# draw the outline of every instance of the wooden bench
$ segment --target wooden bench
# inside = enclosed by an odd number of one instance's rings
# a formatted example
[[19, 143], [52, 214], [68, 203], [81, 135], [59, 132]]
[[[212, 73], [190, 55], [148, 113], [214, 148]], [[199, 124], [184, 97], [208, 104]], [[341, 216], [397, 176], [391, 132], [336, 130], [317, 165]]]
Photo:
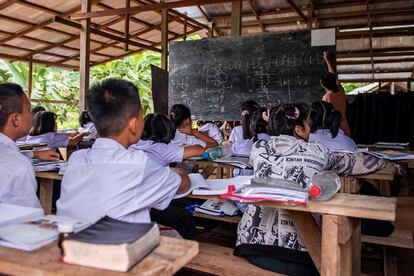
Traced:
[[395, 229], [391, 235], [387, 237], [366, 236], [366, 235], [361, 236], [361, 241], [368, 243], [382, 245], [383, 247], [383, 263], [384, 275], [398, 275], [398, 261], [397, 256], [393, 255], [389, 250], [389, 246], [403, 248], [414, 249], [413, 233], [409, 230]]
[[246, 259], [234, 256], [233, 253], [233, 249], [206, 243], [199, 243], [199, 254], [191, 260], [184, 268], [194, 271], [206, 273], [214, 275], [236, 275], [241, 276], [245, 275], [248, 276], [253, 275], [268, 276], [282, 275], [276, 273], [270, 272], [262, 269], [249, 263]]

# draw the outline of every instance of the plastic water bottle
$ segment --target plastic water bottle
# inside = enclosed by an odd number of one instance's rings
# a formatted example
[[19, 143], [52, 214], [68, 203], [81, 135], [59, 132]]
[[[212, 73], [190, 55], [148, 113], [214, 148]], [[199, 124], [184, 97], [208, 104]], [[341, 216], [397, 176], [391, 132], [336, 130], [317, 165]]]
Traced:
[[326, 201], [333, 197], [339, 190], [341, 186], [340, 178], [337, 174], [331, 171], [324, 171], [313, 176], [307, 185], [307, 189], [309, 193], [311, 199], [317, 201]]
[[230, 156], [232, 153], [231, 147], [225, 146], [219, 146], [217, 147], [211, 148], [206, 150], [206, 153], [208, 153], [210, 161], [211, 160], [218, 159], [224, 156]]

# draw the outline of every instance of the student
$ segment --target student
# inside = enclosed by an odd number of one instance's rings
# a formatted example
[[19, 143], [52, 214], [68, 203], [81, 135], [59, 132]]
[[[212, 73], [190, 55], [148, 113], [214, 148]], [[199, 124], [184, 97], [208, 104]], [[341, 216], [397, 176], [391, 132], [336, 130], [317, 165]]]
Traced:
[[[309, 179], [317, 173], [332, 167], [333, 163], [330, 153], [323, 145], [307, 142], [310, 132], [310, 128], [307, 107], [301, 104], [283, 104], [275, 111], [270, 113], [268, 132], [271, 137], [268, 141], [259, 141], [253, 147], [250, 158], [253, 166], [255, 177], [260, 178], [289, 179], [304, 187]], [[318, 275], [317, 270], [298, 235], [286, 211], [280, 209], [249, 205], [238, 226], [237, 237], [237, 246], [234, 252], [236, 256], [246, 257], [251, 263], [268, 270], [283, 274], [294, 275]]]
[[43, 111], [47, 111], [46, 110], [44, 107], [40, 106], [35, 106], [37, 107], [34, 107], [31, 111], [33, 118], [35, 114], [36, 116], [36, 113]]
[[43, 111], [36, 113], [33, 122], [33, 126], [26, 140], [27, 142], [36, 143], [46, 143], [48, 147], [53, 148], [65, 147], [70, 146], [75, 146], [81, 141], [84, 136], [88, 135], [88, 133], [82, 133], [78, 134], [73, 137], [69, 137], [63, 134], [56, 133], [57, 129], [56, 118], [56, 114], [46, 111]]
[[340, 123], [342, 115], [339, 111], [335, 110], [332, 104], [327, 102], [322, 101], [318, 101], [311, 104], [309, 113], [311, 125], [311, 132], [309, 142], [318, 142], [322, 144], [330, 150], [333, 151], [343, 150], [351, 152], [355, 152], [357, 150], [357, 146], [351, 138], [345, 135], [342, 129], [340, 129]]
[[97, 132], [95, 126], [90, 117], [89, 113], [86, 111], [82, 111], [82, 112], [79, 118], [79, 123], [80, 127], [78, 129], [78, 133], [91, 133], [83, 138], [89, 140], [96, 139]]
[[350, 129], [346, 117], [346, 104], [347, 106], [346, 96], [343, 88], [336, 76], [334, 67], [330, 59], [329, 53], [326, 50], [323, 54], [324, 61], [327, 65], [329, 73], [323, 77], [320, 81], [321, 86], [325, 91], [322, 101], [328, 102], [332, 104], [334, 108], [340, 112], [342, 116], [341, 121], [341, 129], [344, 131], [345, 135], [350, 136]]
[[268, 124], [265, 120], [263, 116], [267, 110], [266, 108], [260, 108], [251, 115], [248, 116], [252, 117], [247, 121], [251, 121], [249, 126], [243, 125], [242, 128], [248, 128], [248, 130], [243, 129], [243, 132], [248, 133], [252, 136], [250, 139], [246, 139], [240, 140], [232, 144], [232, 152], [238, 154], [250, 155], [252, 148], [254, 143], [261, 140], [267, 141], [271, 137], [267, 133], [267, 128], [266, 130]]
[[[251, 116], [255, 111], [259, 109], [259, 105], [255, 102], [250, 100], [243, 103], [242, 102], [241, 109], [241, 125], [233, 128], [228, 140], [229, 142], [234, 143], [240, 140], [246, 139], [250, 139], [252, 138], [252, 134], [248, 127], [250, 124]], [[245, 126], [243, 129], [243, 125]]]
[[196, 129], [192, 128], [191, 114], [190, 109], [186, 106], [182, 104], [176, 104], [171, 107], [170, 112], [170, 119], [174, 124], [176, 128], [175, 136], [172, 142], [181, 144], [186, 145], [199, 145], [207, 149], [218, 146], [217, 141], [210, 137], [200, 132]]
[[222, 143], [223, 139], [223, 135], [219, 127], [218, 127], [211, 121], [198, 121], [197, 123], [198, 127], [198, 131], [212, 138], [218, 142], [219, 144]]
[[28, 133], [32, 124], [32, 116], [30, 110], [30, 103], [20, 86], [16, 84], [8, 83], [0, 84], [0, 177], [1, 181], [0, 188], [0, 202], [10, 204], [39, 208], [41, 208], [40, 202], [36, 195], [37, 185], [33, 168], [29, 159], [20, 153], [15, 141]]
[[199, 145], [183, 146], [177, 143], [171, 143], [175, 134], [175, 128], [172, 122], [165, 116], [161, 114], [148, 114], [144, 120], [144, 129], [140, 140], [135, 144], [130, 147], [132, 148], [141, 150], [147, 153], [152, 158], [163, 166], [169, 166], [170, 163], [177, 163], [181, 162], [185, 159], [192, 157], [200, 156], [205, 152], [205, 148]]
[[138, 90], [132, 83], [124, 80], [107, 79], [102, 82], [94, 85], [87, 94], [87, 108], [97, 129], [99, 137], [90, 149], [78, 150], [70, 156], [65, 174], [63, 178], [61, 196], [57, 203], [57, 214], [88, 222], [95, 222], [106, 215], [119, 220], [137, 223], [150, 223], [150, 208], [164, 209], [169, 205], [171, 200], [176, 193], [183, 193], [187, 191], [190, 185], [188, 175], [181, 170], [168, 168], [160, 165], [141, 150], [128, 149], [130, 145], [137, 143], [141, 135], [144, 124]]

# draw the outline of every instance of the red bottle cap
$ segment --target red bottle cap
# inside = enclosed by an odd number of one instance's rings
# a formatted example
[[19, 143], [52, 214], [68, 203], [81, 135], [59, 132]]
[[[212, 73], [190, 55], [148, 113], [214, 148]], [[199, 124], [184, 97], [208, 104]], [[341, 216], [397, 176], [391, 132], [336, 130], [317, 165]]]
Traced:
[[236, 190], [234, 185], [229, 185], [228, 188], [228, 194], [231, 195], [236, 191], [234, 190]]
[[321, 191], [319, 187], [315, 185], [314, 185], [310, 188], [309, 193], [311, 196], [311, 197], [315, 198], [319, 196]]

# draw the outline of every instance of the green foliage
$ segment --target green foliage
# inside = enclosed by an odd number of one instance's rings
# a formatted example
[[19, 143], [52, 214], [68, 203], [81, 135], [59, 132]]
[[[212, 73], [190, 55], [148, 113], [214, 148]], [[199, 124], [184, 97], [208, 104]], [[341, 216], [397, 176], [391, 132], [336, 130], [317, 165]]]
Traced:
[[[78, 72], [38, 65], [35, 65], [33, 69], [33, 86], [32, 99], [46, 100], [69, 101], [69, 103], [32, 103], [33, 107], [40, 105], [57, 114], [58, 118], [58, 127], [61, 129], [77, 129], [79, 125], [78, 120], [78, 115], [80, 111], [78, 106], [80, 77]], [[104, 79], [109, 78], [119, 78], [132, 81], [138, 88], [145, 115], [153, 111], [152, 95], [151, 90], [151, 75], [150, 64], [160, 66], [160, 54], [147, 51], [126, 58], [122, 60], [111, 61], [106, 64], [96, 66], [91, 68], [90, 77], [91, 85]], [[27, 91], [28, 75], [28, 66], [26, 62], [17, 61], [12, 63], [4, 60], [0, 60], [0, 83], [9, 82], [14, 82], [20, 84], [26, 92]]]
[[344, 89], [346, 94], [347, 94], [352, 91], [356, 89], [357, 88], [365, 86], [370, 83], [341, 83]]

